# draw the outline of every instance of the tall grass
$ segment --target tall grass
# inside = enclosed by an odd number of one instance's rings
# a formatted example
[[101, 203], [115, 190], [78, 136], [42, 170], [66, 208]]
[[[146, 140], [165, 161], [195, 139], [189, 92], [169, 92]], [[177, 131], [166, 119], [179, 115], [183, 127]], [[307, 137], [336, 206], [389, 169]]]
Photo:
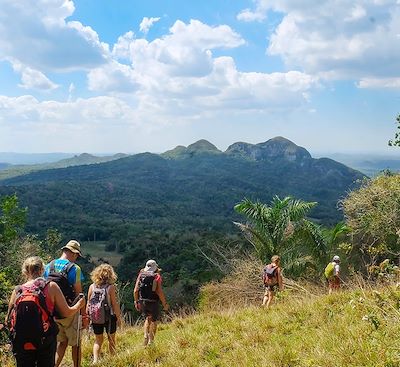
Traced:
[[[171, 321], [160, 325], [155, 344], [150, 347], [142, 347], [142, 331], [140, 327], [130, 327], [118, 333], [118, 350], [116, 356], [109, 356], [107, 352], [97, 366], [183, 366], [274, 366], [326, 367], [349, 366], [390, 367], [400, 366], [400, 353], [398, 342], [400, 335], [399, 323], [400, 319], [399, 307], [400, 291], [394, 286], [373, 289], [367, 286], [339, 292], [331, 295], [316, 293], [314, 289], [301, 292], [291, 292], [280, 299], [269, 310], [255, 305], [244, 306], [220, 310], [217, 306], [193, 315], [173, 317]], [[83, 366], [90, 366], [93, 336], [85, 336], [83, 344]], [[68, 358], [65, 365], [71, 365]], [[12, 364], [1, 364], [8, 367]]]

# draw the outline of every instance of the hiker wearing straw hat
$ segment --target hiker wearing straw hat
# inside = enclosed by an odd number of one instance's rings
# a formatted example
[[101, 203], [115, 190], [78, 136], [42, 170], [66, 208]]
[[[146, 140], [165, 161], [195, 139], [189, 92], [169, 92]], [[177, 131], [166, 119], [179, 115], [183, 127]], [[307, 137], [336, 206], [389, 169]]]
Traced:
[[[82, 282], [84, 279], [81, 269], [76, 263], [77, 259], [82, 255], [80, 243], [75, 240], [71, 240], [61, 248], [62, 252], [60, 258], [54, 260], [47, 264], [45, 270], [44, 277], [58, 284], [68, 304], [73, 305], [78, 295], [82, 293]], [[87, 328], [89, 320], [84, 307], [79, 314], [66, 318], [61, 317], [61, 315], [56, 315], [56, 321], [60, 330], [57, 336], [58, 342], [55, 367], [58, 367], [61, 363], [68, 345], [72, 346], [72, 358], [74, 367], [80, 367], [80, 344], [79, 336], [81, 327]]]
[[145, 267], [140, 271], [135, 284], [134, 293], [135, 308], [144, 315], [146, 318], [144, 326], [144, 345], [146, 346], [153, 343], [160, 314], [160, 302], [161, 302], [165, 311], [168, 311], [169, 307], [166, 300], [162, 287], [162, 280], [160, 272], [161, 270], [155, 260], [148, 260]]

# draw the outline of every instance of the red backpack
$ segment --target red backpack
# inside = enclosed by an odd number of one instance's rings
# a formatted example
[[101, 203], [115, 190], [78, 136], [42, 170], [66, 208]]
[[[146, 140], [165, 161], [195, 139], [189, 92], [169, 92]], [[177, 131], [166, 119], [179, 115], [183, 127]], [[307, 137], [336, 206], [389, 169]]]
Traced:
[[40, 349], [45, 339], [49, 337], [57, 335], [58, 329], [52, 315], [49, 311], [46, 302], [46, 297], [44, 291], [48, 284], [44, 279], [37, 279], [33, 284], [17, 286], [15, 289], [16, 298], [12, 309], [9, 316], [9, 324], [13, 346], [25, 350], [33, 350]]

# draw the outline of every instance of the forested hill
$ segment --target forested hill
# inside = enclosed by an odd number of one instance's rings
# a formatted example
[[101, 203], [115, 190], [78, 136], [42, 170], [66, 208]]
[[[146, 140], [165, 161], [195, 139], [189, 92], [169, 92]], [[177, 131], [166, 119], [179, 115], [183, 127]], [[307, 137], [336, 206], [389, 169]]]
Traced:
[[[111, 218], [164, 220], [172, 223], [180, 217], [208, 222], [208, 218], [219, 217], [222, 222], [231, 220], [233, 215], [233, 205], [245, 197], [269, 201], [273, 195], [289, 195], [319, 203], [312, 215], [323, 223], [330, 223], [340, 219], [340, 213], [337, 209], [337, 202], [362, 174], [328, 158], [314, 159], [306, 150], [283, 138], [275, 138], [263, 143], [258, 144], [234, 143], [223, 153], [210, 143], [202, 140], [187, 147], [178, 147], [161, 155], [144, 153], [100, 164], [78, 166], [37, 172], [1, 181], [2, 191], [18, 191], [24, 205], [35, 211], [35, 219], [31, 218], [31, 226], [35, 227], [35, 222], [58, 225], [65, 228], [64, 222], [69, 216], [68, 211], [74, 212], [73, 218], [85, 217], [90, 225], [101, 219], [106, 221]], [[48, 216], [48, 211], [54, 212]]]
[[353, 186], [355, 181], [362, 178], [362, 174], [330, 159], [313, 159], [306, 150], [283, 138], [275, 138], [263, 143], [254, 145], [243, 143], [234, 144], [222, 153], [209, 142], [201, 141], [187, 147], [179, 147], [162, 155], [143, 153], [100, 164], [80, 166], [42, 171], [6, 180], [0, 181], [0, 195], [16, 192], [22, 205], [29, 207], [28, 230], [34, 233], [40, 233], [50, 227], [58, 229], [69, 238], [104, 240], [130, 252], [132, 256], [125, 256], [124, 261], [142, 262], [149, 255], [167, 258], [171, 268], [186, 266], [189, 272], [197, 269], [195, 261], [190, 264], [195, 244], [214, 239], [239, 234], [231, 222], [240, 218], [234, 213], [233, 206], [245, 197], [269, 202], [274, 195], [292, 195], [297, 198], [320, 203], [311, 213], [312, 217], [326, 225], [342, 219], [336, 203]]
[[110, 156], [96, 156], [86, 153], [82, 153], [84, 154], [77, 155], [54, 162], [36, 164], [10, 165], [2, 167], [2, 163], [0, 163], [0, 180], [3, 180], [28, 174], [34, 172], [45, 170], [70, 167], [74, 166], [94, 164], [106, 162], [118, 159], [128, 155], [120, 153]]

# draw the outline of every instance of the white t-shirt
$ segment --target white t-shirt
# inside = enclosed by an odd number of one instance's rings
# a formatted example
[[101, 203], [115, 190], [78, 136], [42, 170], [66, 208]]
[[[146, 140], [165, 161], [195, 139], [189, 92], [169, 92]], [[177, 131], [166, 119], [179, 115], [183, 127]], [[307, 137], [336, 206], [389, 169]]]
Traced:
[[333, 275], [336, 276], [338, 276], [340, 269], [340, 267], [338, 263], [333, 262], [334, 264], [334, 271]]

